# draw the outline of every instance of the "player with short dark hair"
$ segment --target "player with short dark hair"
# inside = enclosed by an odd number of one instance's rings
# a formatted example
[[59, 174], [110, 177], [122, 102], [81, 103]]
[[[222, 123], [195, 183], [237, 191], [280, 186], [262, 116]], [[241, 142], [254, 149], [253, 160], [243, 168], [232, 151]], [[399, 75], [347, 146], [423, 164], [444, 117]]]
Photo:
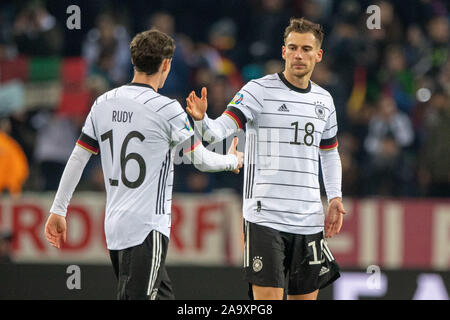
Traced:
[[[345, 212], [341, 200], [341, 164], [338, 151], [336, 111], [331, 94], [310, 80], [315, 64], [321, 61], [323, 53], [321, 46], [323, 35], [321, 26], [305, 19], [292, 18], [285, 32], [282, 56], [285, 62], [285, 71], [249, 81], [235, 96], [221, 116], [213, 121], [206, 116], [207, 96], [206, 88], [202, 88], [201, 99], [193, 91], [187, 99], [187, 112], [193, 117], [203, 136], [208, 142], [219, 141], [241, 129], [246, 129], [246, 135], [243, 214], [245, 243], [244, 254], [244, 263], [246, 278], [251, 285], [250, 292], [255, 299], [282, 299], [286, 288], [287, 299], [316, 299], [319, 290], [339, 278], [339, 270], [334, 258], [326, 243], [326, 238], [338, 233], [342, 224], [342, 217]], [[319, 183], [319, 164], [322, 170], [324, 182], [329, 203], [327, 215], [324, 216]]]
[[137, 34], [132, 40], [130, 44], [130, 48], [131, 58], [135, 71], [149, 75], [151, 75], [157, 72], [159, 67], [164, 59], [172, 59], [175, 49], [175, 42], [171, 37], [154, 29]]
[[80, 136], [64, 170], [45, 228], [46, 239], [58, 249], [66, 237], [66, 214], [68, 205], [86, 164], [92, 155], [100, 152], [106, 190], [105, 232], [107, 245], [114, 270], [118, 280], [118, 299], [174, 299], [170, 281], [165, 268], [165, 261], [171, 226], [171, 199], [173, 180], [173, 163], [176, 147], [186, 141], [185, 155], [190, 156], [197, 169], [204, 171], [233, 171], [237, 174], [242, 166], [242, 153], [236, 151], [237, 140], [234, 140], [227, 155], [220, 155], [206, 150], [198, 139], [194, 144], [194, 131], [191, 127], [186, 114], [178, 102], [158, 93], [158, 89], [162, 88], [169, 73], [175, 46], [173, 39], [158, 30], [150, 30], [137, 34], [131, 43], [130, 50], [135, 72], [132, 82], [107, 92], [96, 99], [86, 120]]

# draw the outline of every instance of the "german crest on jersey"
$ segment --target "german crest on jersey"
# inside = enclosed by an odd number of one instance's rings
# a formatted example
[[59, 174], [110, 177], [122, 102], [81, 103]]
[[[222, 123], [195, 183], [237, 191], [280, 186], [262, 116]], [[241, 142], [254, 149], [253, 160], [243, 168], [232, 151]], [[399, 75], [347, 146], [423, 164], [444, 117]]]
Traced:
[[316, 101], [314, 102], [315, 106], [315, 110], [316, 114], [319, 119], [324, 119], [325, 115], [325, 107], [322, 101]]
[[234, 97], [230, 103], [232, 105], [236, 105], [240, 103], [243, 99], [243, 94], [242, 94], [238, 92]]
[[262, 257], [257, 256], [253, 258], [253, 268], [254, 272], [258, 272], [261, 271], [263, 266]]

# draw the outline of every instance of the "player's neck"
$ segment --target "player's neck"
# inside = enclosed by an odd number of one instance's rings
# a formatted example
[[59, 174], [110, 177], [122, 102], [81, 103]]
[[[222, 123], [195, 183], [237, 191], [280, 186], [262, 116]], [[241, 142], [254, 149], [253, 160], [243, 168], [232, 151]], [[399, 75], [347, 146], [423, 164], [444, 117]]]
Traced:
[[311, 76], [311, 74], [307, 74], [302, 77], [296, 77], [291, 74], [285, 70], [282, 73], [287, 81], [294, 86], [301, 89], [307, 89], [309, 85], [309, 81]]
[[160, 74], [158, 73], [149, 76], [144, 73], [141, 73], [135, 72], [132, 82], [133, 83], [139, 83], [148, 85], [151, 87], [157, 92], [159, 88], [160, 76]]

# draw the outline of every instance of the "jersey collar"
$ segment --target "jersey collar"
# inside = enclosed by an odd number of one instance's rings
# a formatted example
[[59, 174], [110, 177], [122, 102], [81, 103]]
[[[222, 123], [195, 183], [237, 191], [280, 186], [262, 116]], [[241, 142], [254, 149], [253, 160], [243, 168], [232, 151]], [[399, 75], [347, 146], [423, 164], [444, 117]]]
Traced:
[[281, 81], [289, 88], [294, 91], [301, 93], [309, 93], [311, 89], [311, 81], [308, 82], [308, 84], [307, 88], [303, 89], [295, 86], [292, 84], [287, 80], [282, 72], [278, 72], [280, 73], [277, 73]]
[[131, 82], [126, 85], [133, 86], [137, 86], [149, 88], [155, 91], [154, 88], [147, 84], [134, 82]]

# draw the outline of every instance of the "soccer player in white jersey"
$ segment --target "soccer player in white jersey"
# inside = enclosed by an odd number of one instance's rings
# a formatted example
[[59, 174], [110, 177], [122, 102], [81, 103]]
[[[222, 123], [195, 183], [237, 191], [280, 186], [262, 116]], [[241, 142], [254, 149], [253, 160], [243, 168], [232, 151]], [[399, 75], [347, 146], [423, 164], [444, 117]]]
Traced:
[[[284, 72], [249, 81], [236, 95], [222, 115], [213, 121], [206, 116], [207, 105], [206, 88], [202, 88], [201, 99], [193, 91], [188, 97], [186, 110], [194, 119], [204, 138], [210, 142], [220, 140], [241, 129], [246, 129], [246, 135], [243, 213], [245, 242], [244, 261], [245, 275], [250, 285], [250, 292], [254, 299], [282, 299], [285, 293], [288, 299], [316, 299], [320, 289], [328, 285], [339, 277], [339, 269], [325, 239], [338, 233], [342, 225], [342, 217], [345, 212], [341, 200], [341, 164], [338, 152], [336, 111], [331, 94], [309, 80], [316, 63], [321, 61], [323, 52], [321, 46], [323, 35], [321, 26], [304, 19], [292, 18], [285, 32], [282, 53], [285, 64]], [[324, 182], [329, 203], [327, 215], [324, 217], [319, 184], [319, 163], [322, 170]]]
[[243, 161], [243, 154], [236, 151], [237, 140], [234, 140], [228, 155], [220, 155], [206, 150], [198, 139], [195, 143], [194, 135], [186, 114], [178, 102], [156, 92], [162, 88], [169, 72], [175, 47], [173, 39], [160, 31], [152, 29], [136, 35], [130, 45], [131, 56], [135, 71], [132, 82], [109, 91], [97, 98], [88, 115], [81, 134], [64, 170], [45, 228], [46, 239], [58, 249], [66, 238], [66, 217], [67, 207], [85, 166], [91, 155], [100, 152], [106, 190], [105, 236], [113, 267], [118, 280], [118, 299], [169, 299], [174, 298], [164, 264], [170, 235], [171, 217], [171, 198], [173, 179], [173, 165], [175, 147], [184, 142], [189, 143], [185, 149], [199, 170], [212, 172], [226, 170], [238, 173]]

